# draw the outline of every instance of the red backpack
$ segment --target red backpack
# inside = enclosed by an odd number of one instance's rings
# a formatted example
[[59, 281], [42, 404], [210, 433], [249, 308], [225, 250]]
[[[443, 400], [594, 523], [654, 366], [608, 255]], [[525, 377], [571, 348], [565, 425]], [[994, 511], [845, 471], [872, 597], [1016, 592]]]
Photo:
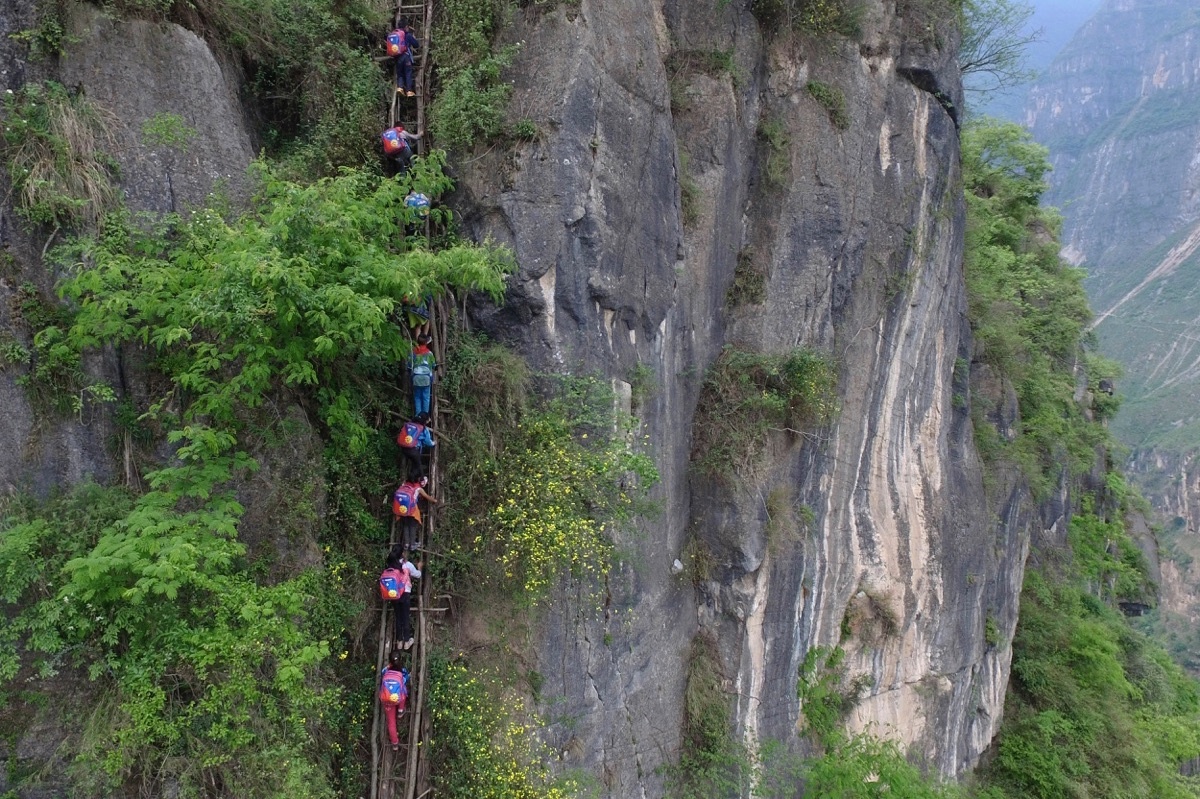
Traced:
[[392, 507], [394, 515], [398, 517], [415, 516], [418, 509], [419, 486], [412, 483], [403, 483], [396, 490], [393, 497]]
[[407, 36], [404, 30], [397, 29], [388, 34], [386, 38], [386, 52], [389, 57], [395, 57], [403, 55], [407, 52], [407, 46], [406, 42]]
[[379, 698], [384, 705], [395, 705], [401, 710], [405, 710], [408, 691], [408, 677], [407, 670], [402, 668], [399, 672], [389, 668], [384, 671], [381, 683]]
[[405, 129], [401, 126], [397, 126], [386, 130], [381, 134], [381, 138], [385, 154], [392, 155], [402, 152], [410, 146], [401, 134]]
[[387, 568], [380, 574], [379, 583], [381, 598], [387, 601], [398, 600], [405, 593], [411, 591], [411, 578], [407, 571], [403, 569]]
[[425, 429], [423, 425], [413, 422], [407, 422], [401, 429], [396, 440], [399, 446], [406, 449], [417, 448], [420, 446], [419, 441]]

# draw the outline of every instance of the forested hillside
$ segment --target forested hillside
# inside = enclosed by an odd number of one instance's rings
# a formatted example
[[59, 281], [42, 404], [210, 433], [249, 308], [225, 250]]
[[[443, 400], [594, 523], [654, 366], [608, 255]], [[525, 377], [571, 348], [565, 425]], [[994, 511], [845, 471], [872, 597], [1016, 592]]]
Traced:
[[[8, 2], [3, 10], [5, 200], [0, 295], [0, 401], [5, 402], [0, 498], [0, 797], [720, 797], [1194, 797], [1200, 785], [1180, 769], [1200, 754], [1200, 691], [1155, 641], [1132, 629], [1121, 611], [1155, 604], [1154, 565], [1132, 533], [1146, 509], [1113, 462], [1111, 365], [1092, 352], [1082, 273], [1058, 257], [1058, 214], [1042, 207], [1049, 155], [1016, 127], [963, 120], [955, 44], [971, 7], [952, 2], [640, 2], [449, 0], [420, 6], [419, 76], [411, 95], [383, 53], [384, 37], [408, 7], [378, 2]], [[378, 578], [406, 526], [395, 485], [426, 476], [413, 648]], [[385, 660], [409, 672], [403, 730], [385, 731]], [[419, 413], [410, 358], [429, 332], [436, 354], [430, 414]], [[418, 119], [410, 159], [380, 157], [380, 131]], [[403, 451], [408, 423], [430, 433], [429, 453]]]

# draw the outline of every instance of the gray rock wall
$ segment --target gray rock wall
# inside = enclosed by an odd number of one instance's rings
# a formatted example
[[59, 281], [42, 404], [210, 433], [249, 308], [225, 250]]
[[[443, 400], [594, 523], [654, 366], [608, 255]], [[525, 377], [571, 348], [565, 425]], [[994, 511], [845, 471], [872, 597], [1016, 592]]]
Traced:
[[[741, 5], [706, 2], [583, 2], [574, 7], [519, 17], [511, 37], [525, 44], [514, 71], [514, 114], [537, 122], [540, 139], [475, 155], [461, 176], [468, 228], [513, 246], [521, 266], [503, 310], [476, 309], [476, 321], [547, 367], [625, 379], [637, 364], [649, 365], [657, 388], [640, 416], [663, 475], [664, 515], [621, 546], [636, 553], [609, 581], [626, 624], [607, 630], [565, 597], [541, 633], [537, 660], [555, 702], [547, 735], [568, 762], [601, 773], [609, 796], [662, 795], [657, 767], [677, 757], [688, 644], [702, 627], [717, 634], [741, 735], [796, 744], [798, 667], [809, 647], [838, 644], [846, 608], [869, 597], [894, 618], [896, 630], [884, 636], [854, 635], [845, 643], [851, 675], [868, 674], [869, 689], [850, 720], [854, 727], [895, 736], [943, 774], [956, 775], [974, 764], [999, 724], [1029, 532], [1037, 524], [1015, 476], [1001, 477], [989, 503], [965, 410], [970, 358], [961, 269], [963, 210], [959, 193], [956, 111], [961, 91], [946, 32], [933, 19], [899, 15], [891, 2], [866, 3], [862, 41], [833, 38], [768, 38]], [[690, 473], [691, 424], [704, 372], [727, 343], [772, 353], [807, 345], [838, 363], [840, 410], [832, 425], [799, 437], [779, 432], [753, 475], [739, 474], [732, 490]], [[803, 542], [767, 546], [765, 497], [777, 488], [815, 512], [813, 528]], [[725, 297], [740, 253], [748, 248], [767, 265], [767, 297], [760, 305], [729, 308]], [[698, 590], [669, 571], [693, 534], [717, 557], [711, 580]], [[786, 182], [770, 186], [763, 171], [769, 148], [756, 134], [764, 120], [780, 120], [790, 141]], [[806, 86], [816, 80], [843, 91], [851, 124], [841, 131]], [[714, 51], [731, 52], [732, 69], [688, 66]], [[1001, 633], [998, 647], [983, 641], [989, 615]]]
[[[254, 154], [234, 78], [220, 65], [202, 39], [177, 25], [136, 20], [122, 21], [103, 15], [94, 5], [68, 4], [69, 55], [30, 61], [26, 47], [9, 36], [36, 25], [35, 3], [30, 0], [6, 0], [0, 7], [0, 72], [6, 89], [15, 90], [30, 81], [55, 80], [87, 97], [108, 112], [113, 121], [110, 151], [120, 165], [120, 188], [131, 211], [185, 211], [201, 204], [218, 187], [235, 201], [247, 192], [246, 169]], [[0, 403], [5, 421], [0, 426], [0, 491], [32, 490], [38, 493], [90, 479], [106, 483], [122, 474], [110, 406], [86, 404], [81, 415], [62, 417], [38, 413], [25, 390], [15, 382], [19, 369], [0, 370]], [[0, 329], [29, 344], [31, 332], [13, 311], [13, 297], [22, 285], [33, 285], [46, 301], [53, 301], [52, 288], [57, 277], [41, 256], [53, 231], [29, 226], [15, 215], [6, 172], [1, 176], [0, 243], [6, 257], [0, 273]], [[110, 351], [85, 364], [88, 375], [116, 387], [119, 396], [140, 390], [136, 352], [119, 353]], [[183, 147], [155, 146], [143, 134], [144, 123], [156, 114], [177, 114], [196, 132]]]

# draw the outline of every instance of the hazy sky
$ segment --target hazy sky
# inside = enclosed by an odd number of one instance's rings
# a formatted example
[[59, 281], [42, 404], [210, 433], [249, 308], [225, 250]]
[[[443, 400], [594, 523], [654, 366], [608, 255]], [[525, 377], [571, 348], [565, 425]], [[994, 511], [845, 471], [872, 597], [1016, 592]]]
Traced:
[[[1030, 45], [1028, 49], [1028, 64], [1030, 68], [1040, 71], [1045, 69], [1078, 29], [1100, 6], [1103, 0], [1023, 0], [1035, 9], [1027, 26], [1030, 31], [1042, 29], [1041, 40]], [[996, 116], [1020, 122], [1027, 87], [1021, 86], [1002, 92], [994, 92], [985, 96], [969, 95], [968, 100], [970, 112]]]
[[1043, 40], [1031, 46], [1029, 52], [1031, 66], [1036, 69], [1041, 69], [1047, 66], [1060, 49], [1067, 43], [1073, 34], [1101, 5], [1101, 0], [1026, 0], [1036, 9], [1029, 26], [1033, 29], [1043, 28]]

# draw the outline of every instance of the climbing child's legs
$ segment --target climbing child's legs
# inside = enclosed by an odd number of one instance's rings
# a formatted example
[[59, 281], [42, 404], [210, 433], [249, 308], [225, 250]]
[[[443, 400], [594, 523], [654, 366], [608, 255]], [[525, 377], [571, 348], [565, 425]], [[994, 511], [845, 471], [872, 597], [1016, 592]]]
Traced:
[[428, 386], [422, 387], [413, 386], [414, 416], [430, 413], [431, 393], [431, 387]]
[[397, 725], [397, 706], [390, 704], [384, 704], [384, 710], [386, 718], [389, 740], [392, 746], [395, 747], [399, 744]]

